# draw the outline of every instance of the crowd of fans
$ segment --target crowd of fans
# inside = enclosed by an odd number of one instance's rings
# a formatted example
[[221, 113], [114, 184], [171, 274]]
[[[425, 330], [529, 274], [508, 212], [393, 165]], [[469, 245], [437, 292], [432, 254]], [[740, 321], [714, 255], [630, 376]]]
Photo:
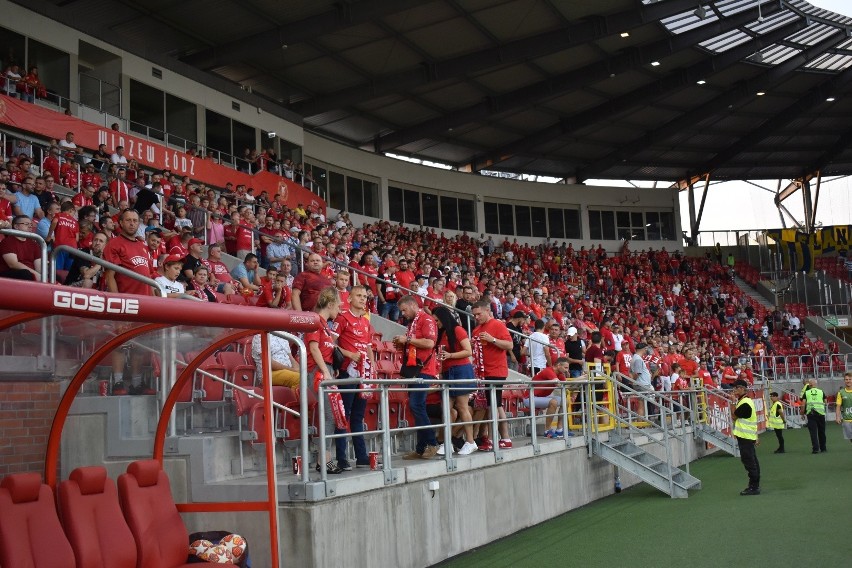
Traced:
[[[838, 354], [837, 345], [808, 340], [798, 315], [755, 305], [733, 282], [733, 266], [709, 255], [697, 259], [664, 249], [630, 252], [628, 242], [618, 252], [550, 241], [535, 246], [463, 233], [452, 238], [430, 228], [413, 229], [381, 220], [355, 227], [344, 211], [328, 220], [322, 210], [287, 206], [282, 196], [241, 186], [213, 188], [165, 170], [150, 173], [124, 156], [122, 147], [85, 150], [77, 145], [70, 131], [62, 141], [53, 140], [41, 165], [35, 163], [32, 144], [17, 140], [0, 175], [0, 227], [38, 232], [52, 248], [62, 245], [82, 250], [156, 281], [169, 298], [192, 296], [203, 301], [247, 304], [258, 308], [312, 310], [321, 294], [336, 294], [343, 312], [350, 309], [348, 297], [352, 286], [362, 286], [367, 298], [363, 311], [405, 323], [412, 310], [399, 309], [410, 300], [433, 319], [439, 303], [457, 309], [451, 315], [470, 338], [484, 316], [474, 316], [476, 306], [487, 306], [491, 318], [508, 322], [507, 329], [518, 332], [504, 353], [509, 367], [535, 377], [547, 370], [558, 378], [577, 375], [584, 363], [607, 362], [631, 380], [644, 380], [632, 354], [642, 357], [653, 389], [687, 387], [693, 378], [726, 388], [739, 378], [753, 380], [755, 371], [771, 376], [776, 370], [776, 357], [794, 354], [819, 362]], [[67, 285], [118, 292], [152, 294], [151, 286], [66, 253], [56, 256], [57, 269]], [[35, 241], [9, 236], [0, 243], [0, 277], [37, 279], [46, 264]], [[316, 369], [323, 372], [334, 338], [315, 338], [323, 349], [312, 355]], [[222, 260], [223, 251], [240, 259], [232, 270]], [[252, 163], [265, 169], [273, 162], [259, 156]], [[73, 191], [73, 196], [59, 197], [57, 184]], [[468, 434], [459, 445], [472, 443]]]

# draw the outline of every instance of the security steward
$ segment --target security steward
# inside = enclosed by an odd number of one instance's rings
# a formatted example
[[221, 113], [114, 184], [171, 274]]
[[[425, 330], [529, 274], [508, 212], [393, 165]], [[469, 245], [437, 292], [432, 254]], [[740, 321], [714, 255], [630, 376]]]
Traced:
[[749, 483], [747, 488], [739, 493], [744, 496], [760, 494], [760, 468], [756, 453], [756, 448], [760, 443], [757, 433], [757, 412], [753, 400], [747, 396], [748, 383], [744, 380], [738, 378], [733, 384], [732, 394], [737, 404], [732, 408], [731, 415], [733, 422], [733, 435], [737, 441], [742, 462], [748, 474]]
[[783, 431], [785, 428], [785, 419], [783, 406], [780, 400], [777, 392], [770, 392], [771, 405], [769, 413], [767, 416], [768, 428], [774, 430], [778, 441], [778, 447], [774, 453], [785, 453]]
[[809, 387], [803, 392], [802, 399], [804, 403], [803, 411], [807, 419], [807, 424], [811, 439], [812, 445], [812, 453], [816, 454], [827, 451], [826, 446], [826, 435], [825, 431], [826, 423], [825, 417], [826, 411], [826, 397], [823, 391], [817, 387], [817, 379], [812, 377], [809, 381]]

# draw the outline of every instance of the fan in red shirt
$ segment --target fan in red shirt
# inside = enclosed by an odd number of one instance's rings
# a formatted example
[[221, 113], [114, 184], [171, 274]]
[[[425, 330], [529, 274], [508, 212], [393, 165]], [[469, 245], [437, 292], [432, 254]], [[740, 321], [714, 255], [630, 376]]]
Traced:
[[[504, 322], [493, 318], [490, 302], [481, 300], [473, 304], [471, 311], [477, 325], [471, 335], [471, 342], [473, 350], [475, 375], [486, 380], [505, 381], [508, 375], [508, 367], [507, 352], [513, 348], [513, 342], [509, 332]], [[497, 388], [495, 392], [498, 417], [502, 420], [499, 424], [500, 437], [499, 448], [512, 448], [512, 442], [508, 435], [508, 424], [504, 421], [506, 416], [502, 400], [502, 389]], [[474, 420], [481, 419], [475, 415], [484, 413], [484, 409], [478, 409], [475, 413]], [[486, 448], [491, 444], [490, 440], [482, 439]], [[490, 393], [486, 393], [489, 407], [491, 404], [491, 398]]]
[[221, 260], [221, 245], [218, 243], [214, 243], [208, 246], [208, 258], [201, 261], [206, 266], [210, 273], [210, 284], [217, 292], [227, 294], [233, 294], [235, 291], [232, 282], [233, 279], [227, 267]]
[[[66, 201], [61, 204], [60, 212], [54, 216], [50, 226], [46, 240], [52, 243], [54, 248], [64, 245], [76, 249], [78, 245], [79, 231], [79, 225], [74, 205], [71, 201]], [[56, 269], [65, 271], [69, 270], [74, 259], [67, 251], [59, 251], [55, 259]]]
[[[120, 234], [108, 242], [103, 254], [103, 259], [128, 269], [144, 277], [151, 278], [153, 274], [152, 260], [146, 243], [136, 238], [139, 221], [139, 216], [136, 211], [129, 209], [122, 212], [119, 218]], [[114, 270], [106, 269], [105, 274], [105, 279], [108, 291], [144, 295], [153, 295], [152, 287], [143, 282], [118, 274]]]
[[75, 194], [72, 200], [73, 205], [79, 210], [81, 208], [87, 206], [93, 206], [94, 204], [93, 198], [94, 192], [94, 185], [84, 183], [82, 189], [79, 193]]
[[[434, 354], [434, 349], [437, 336], [437, 327], [434, 319], [422, 310], [411, 296], [404, 296], [397, 303], [403, 317], [410, 323], [406, 334], [395, 336], [392, 341], [397, 348], [402, 350], [403, 366], [423, 364], [419, 376], [427, 380], [435, 380], [437, 376], [437, 366]], [[433, 429], [417, 429], [417, 443], [414, 451], [406, 455], [404, 459], [429, 459], [438, 453], [438, 443]], [[409, 392], [409, 405], [417, 426], [429, 426], [431, 422], [426, 410], [426, 391], [415, 384]]]

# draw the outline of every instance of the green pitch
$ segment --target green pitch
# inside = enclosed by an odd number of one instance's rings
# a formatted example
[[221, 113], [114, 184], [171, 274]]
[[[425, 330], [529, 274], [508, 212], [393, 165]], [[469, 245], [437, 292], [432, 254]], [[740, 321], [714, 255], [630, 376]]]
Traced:
[[761, 495], [744, 497], [738, 493], [747, 486], [747, 475], [739, 459], [720, 452], [692, 463], [691, 473], [702, 480], [703, 489], [691, 493], [689, 499], [672, 499], [644, 483], [442, 563], [441, 567], [479, 568], [571, 566], [713, 568], [724, 566], [837, 566], [848, 564], [847, 548], [852, 539], [852, 503], [849, 499], [852, 477], [852, 443], [844, 439], [840, 427], [832, 422], [827, 425], [827, 453], [812, 455], [808, 429], [785, 430], [786, 454], [774, 454], [777, 444], [773, 431], [762, 434], [758, 455], [761, 467]]

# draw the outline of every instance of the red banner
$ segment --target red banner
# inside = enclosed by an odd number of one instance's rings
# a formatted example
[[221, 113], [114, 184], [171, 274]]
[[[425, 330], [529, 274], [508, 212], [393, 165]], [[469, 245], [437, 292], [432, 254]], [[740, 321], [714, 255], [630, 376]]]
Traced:
[[[723, 395], [712, 392], [706, 392], [708, 420], [710, 425], [715, 429], [727, 435], [731, 435], [732, 430], [731, 411], [732, 402], [727, 394]], [[758, 432], [761, 433], [766, 430], [766, 409], [764, 401], [764, 393], [763, 389], [749, 389], [747, 394], [753, 401], [757, 415], [757, 422]]]
[[324, 213], [327, 206], [323, 200], [299, 184], [270, 172], [260, 172], [252, 176], [215, 163], [211, 160], [191, 156], [187, 154], [127, 133], [120, 132], [17, 99], [3, 96], [0, 100], [0, 122], [14, 128], [48, 138], [62, 140], [69, 131], [74, 133], [75, 143], [89, 150], [95, 150], [103, 143], [111, 154], [117, 146], [123, 146], [128, 160], [135, 160], [140, 164], [158, 170], [169, 168], [176, 175], [221, 188], [229, 182], [255, 188], [255, 196], [266, 190], [270, 196], [282, 194], [288, 207], [294, 208], [300, 203], [318, 208]]

